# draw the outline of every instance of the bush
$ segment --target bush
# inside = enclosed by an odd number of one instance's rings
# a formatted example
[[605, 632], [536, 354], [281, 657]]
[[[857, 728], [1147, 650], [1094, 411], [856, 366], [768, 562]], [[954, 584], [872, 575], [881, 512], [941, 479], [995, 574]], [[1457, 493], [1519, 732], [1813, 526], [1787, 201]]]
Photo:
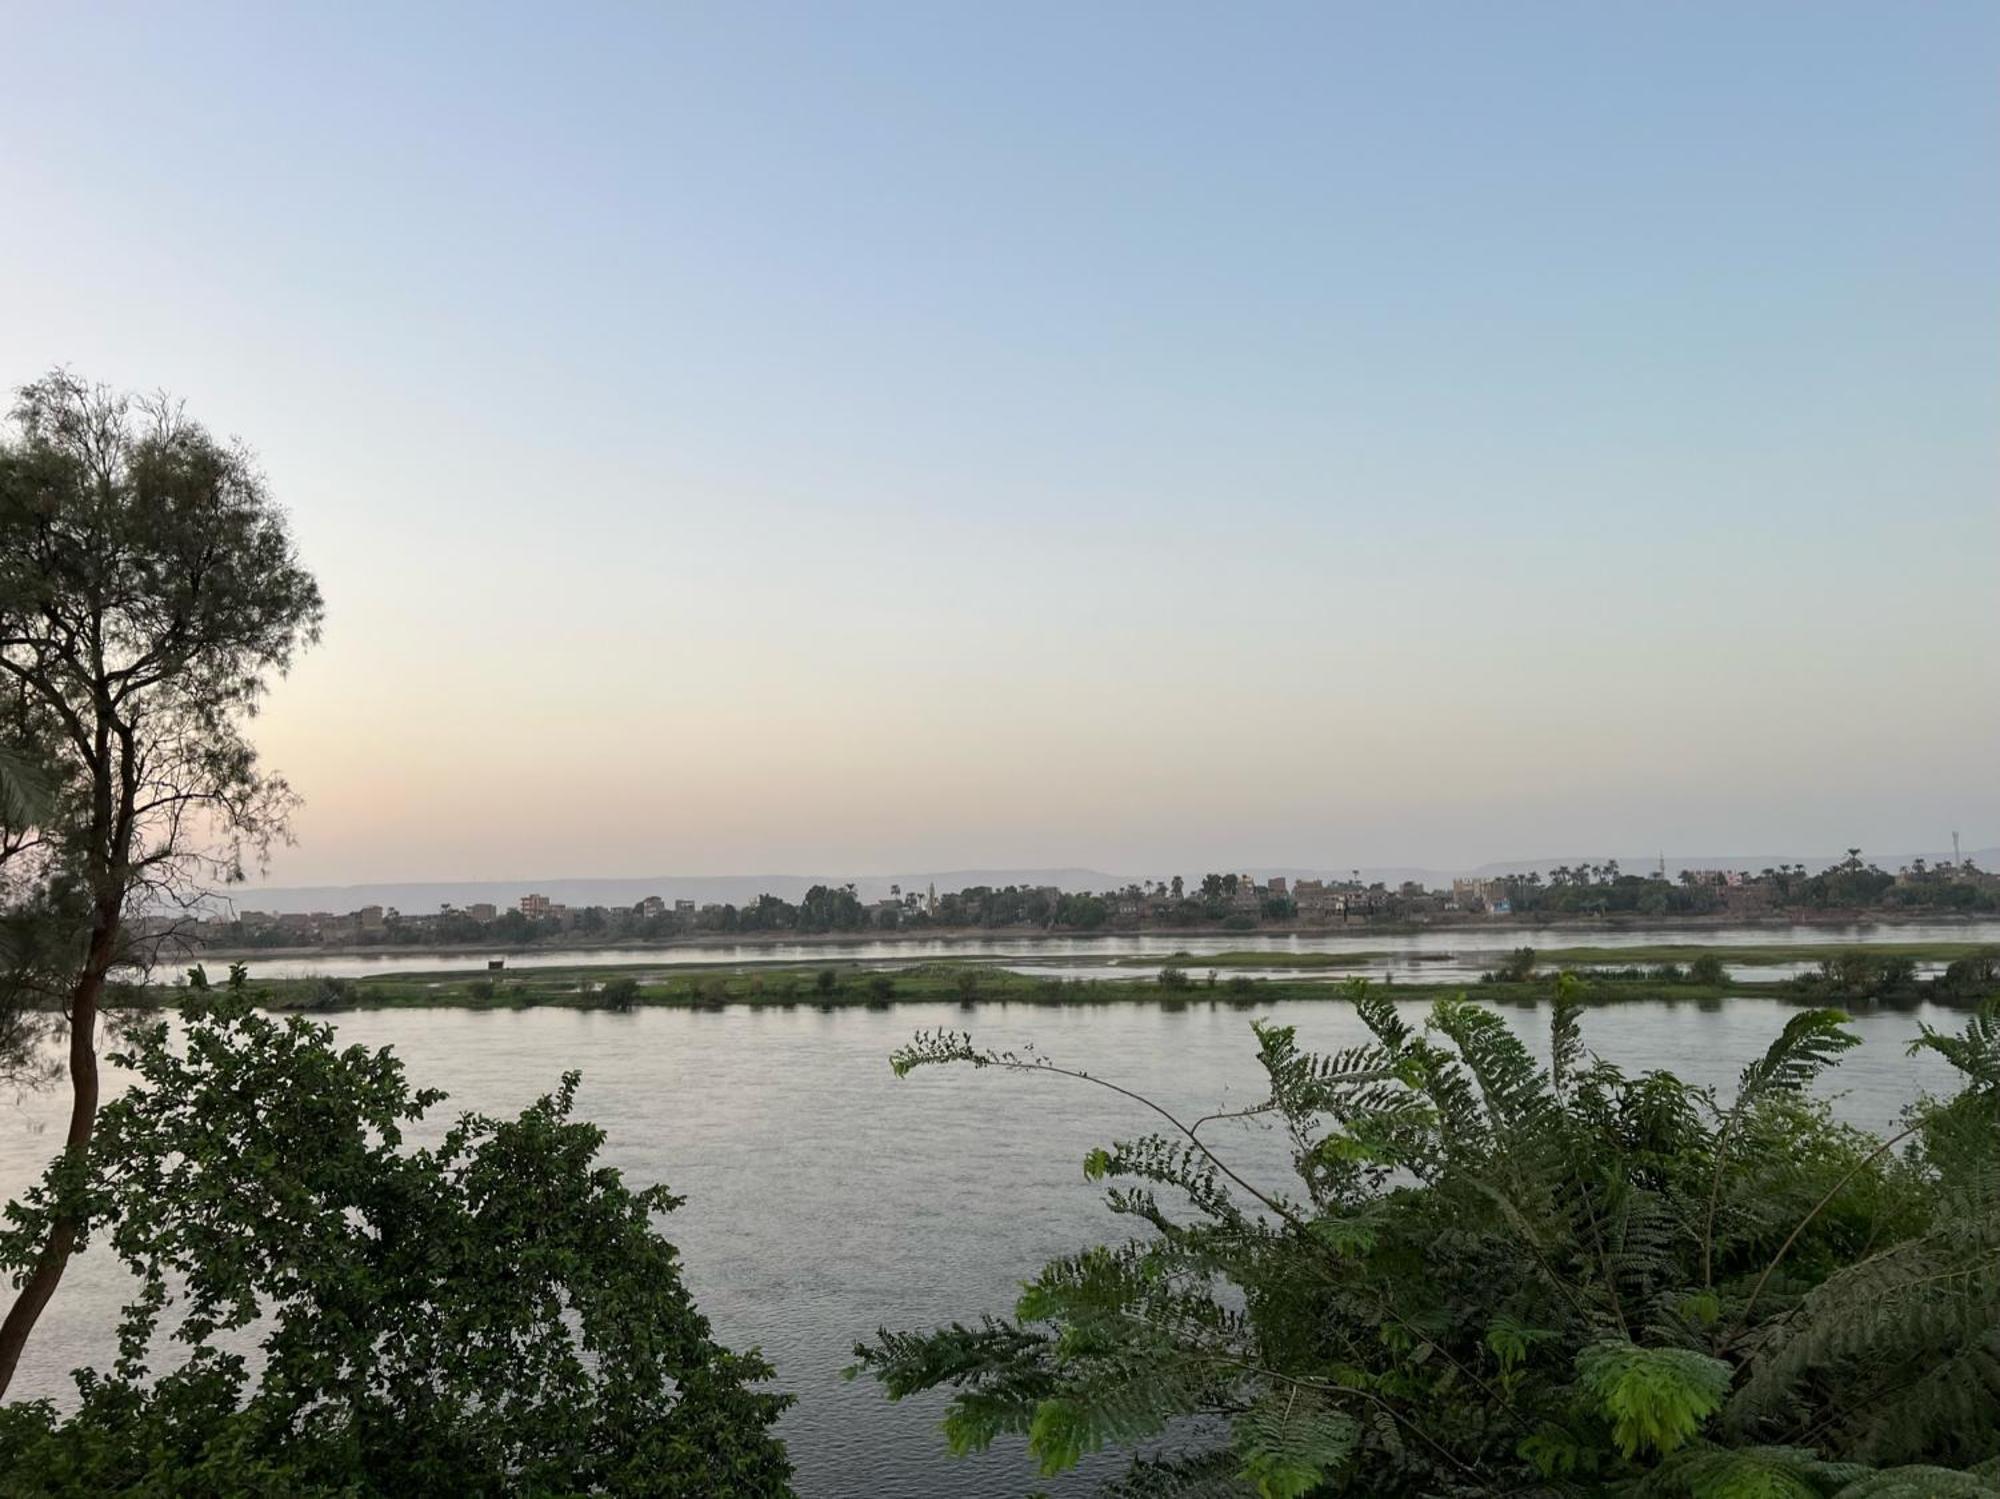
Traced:
[[829, 997], [838, 991], [840, 982], [838, 971], [831, 968], [825, 968], [818, 971], [815, 976], [815, 987], [818, 994]]
[[891, 974], [884, 972], [877, 972], [870, 975], [867, 984], [868, 990], [872, 1000], [877, 1003], [887, 1003], [893, 999], [895, 992], [895, 980]]
[[320, 975], [313, 978], [300, 1008], [311, 1011], [326, 1011], [346, 1008], [352, 1003], [353, 985], [352, 980], [342, 977]]
[[469, 996], [480, 1003], [491, 1003], [498, 993], [496, 982], [490, 979], [481, 978], [470, 981], [467, 986]]
[[597, 1003], [604, 1008], [622, 1013], [631, 1011], [637, 1003], [640, 995], [640, 985], [634, 977], [620, 976], [607, 981], [597, 993]]
[[[412, 1089], [390, 1051], [336, 1046], [331, 1027], [259, 1015], [238, 979], [228, 993], [198, 990], [183, 1012], [183, 1045], [164, 1022], [141, 1027], [116, 1062], [137, 1072], [136, 1084], [102, 1110], [83, 1180], [93, 1233], [111, 1245], [141, 1283], [120, 1321], [121, 1356], [110, 1371], [80, 1370], [74, 1412], [42, 1400], [0, 1408], [0, 1488], [15, 1496], [139, 1493], [158, 1496], [614, 1493], [788, 1495], [789, 1463], [770, 1427], [789, 1400], [754, 1388], [772, 1372], [756, 1354], [736, 1355], [717, 1343], [681, 1281], [677, 1254], [652, 1223], [681, 1204], [662, 1187], [634, 1189], [598, 1161], [603, 1132], [572, 1118], [577, 1074], [511, 1121], [465, 1114], [433, 1149], [404, 1149], [401, 1132], [444, 1100], [440, 1092]], [[15, 1205], [0, 1238], [0, 1269], [17, 1273], [33, 1258], [63, 1186], [60, 1167]], [[177, 1367], [153, 1376], [147, 1350], [173, 1345]], [[253, 1335], [263, 1354], [256, 1378], [239, 1349]]]
[[1932, 985], [1939, 998], [1959, 1001], [1983, 998], [2000, 991], [2000, 951], [1987, 950], [1951, 961], [1943, 973]]
[[1817, 970], [1789, 981], [1794, 992], [1816, 999], [1846, 1004], [1868, 1004], [1901, 999], [1914, 999], [1919, 994], [1914, 959], [1857, 951], [1836, 954], [1821, 961]]
[[1688, 978], [1691, 983], [1708, 987], [1719, 987], [1729, 982], [1725, 966], [1719, 957], [1711, 954], [1704, 954], [1695, 958], [1688, 967]]
[[[1904, 1133], [1885, 1141], [1836, 1123], [1808, 1088], [1856, 1039], [1838, 1010], [1795, 1013], [1726, 1101], [1659, 1071], [1630, 1077], [1585, 1051], [1576, 978], [1559, 978], [1546, 1068], [1493, 1010], [1461, 998], [1439, 1001], [1420, 1030], [1362, 983], [1351, 988], [1369, 1043], [1331, 1056], [1302, 1051], [1290, 1027], [1253, 1027], [1267, 1091], [1253, 1106], [1290, 1140], [1296, 1180], [1281, 1188], [1236, 1168], [1218, 1131], [1151, 1105], [1168, 1130], [1089, 1152], [1085, 1175], [1113, 1182], [1110, 1206], [1145, 1220], [1142, 1236], [1050, 1262], [1006, 1318], [964, 1319], [929, 1333], [887, 1333], [856, 1348], [856, 1365], [897, 1398], [932, 1389], [946, 1395], [948, 1440], [961, 1451], [1021, 1433], [1047, 1475], [1102, 1447], [1151, 1448], [1171, 1433], [1175, 1456], [1135, 1462], [1117, 1493], [1195, 1492], [1478, 1499], [1537, 1494], [1674, 1498], [1989, 1495], [2000, 1467], [2000, 1385], [1991, 1378], [2000, 1295], [2000, 1000], [1989, 1001], [1962, 1034], [1920, 1039], [1960, 1071], [1961, 1091], [1914, 1107]], [[953, 1063], [1099, 1080], [1041, 1057], [977, 1050], [967, 1035], [938, 1031], [896, 1052], [895, 1071]]]
[[1159, 987], [1169, 990], [1184, 990], [1192, 986], [1187, 973], [1181, 968], [1169, 965], [1162, 968], [1156, 980]]

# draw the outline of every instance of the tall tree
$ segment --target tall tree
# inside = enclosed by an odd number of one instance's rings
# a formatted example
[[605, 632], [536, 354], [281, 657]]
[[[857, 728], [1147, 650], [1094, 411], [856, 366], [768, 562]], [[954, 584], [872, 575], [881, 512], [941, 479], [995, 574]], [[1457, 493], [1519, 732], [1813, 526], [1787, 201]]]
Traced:
[[[65, 952], [59, 1003], [66, 1012], [72, 1109], [63, 1149], [79, 1180], [98, 1109], [97, 1018], [108, 974], [139, 955], [132, 915], [191, 910], [204, 892], [241, 876], [244, 857], [283, 835], [293, 799], [284, 779], [264, 772], [244, 731], [269, 678], [318, 635], [323, 604], [253, 459], [240, 444], [219, 441], [165, 397], [133, 398], [58, 371], [21, 389], [0, 452], [0, 729], [7, 747], [47, 770], [46, 798], [7, 830], [9, 912], [37, 915], [35, 953]], [[58, 1202], [38, 1257], [22, 1276], [0, 1331], [0, 1394], [5, 1391], [33, 1326], [55, 1291], [84, 1224], [80, 1202]]]

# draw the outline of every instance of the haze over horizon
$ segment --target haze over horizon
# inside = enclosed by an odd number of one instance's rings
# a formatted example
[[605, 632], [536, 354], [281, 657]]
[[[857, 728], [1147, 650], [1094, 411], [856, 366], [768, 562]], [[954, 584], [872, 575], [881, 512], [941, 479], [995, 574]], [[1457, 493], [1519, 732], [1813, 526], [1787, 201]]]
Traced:
[[513, 878], [520, 871], [1268, 868], [1389, 865], [1454, 869], [1551, 849], [1897, 851], [2000, 844], [2000, 90], [2000, 8], [1851, 6], [1383, 9], [773, 7], [569, 12], [359, 5], [326, 12], [197, 5], [27, 8], [9, 18], [0, 189], [34, 230], [0, 237], [0, 384], [64, 365], [94, 380], [179, 393], [198, 419], [255, 447], [329, 601], [325, 638], [272, 693], [254, 739], [308, 799], [270, 885]]

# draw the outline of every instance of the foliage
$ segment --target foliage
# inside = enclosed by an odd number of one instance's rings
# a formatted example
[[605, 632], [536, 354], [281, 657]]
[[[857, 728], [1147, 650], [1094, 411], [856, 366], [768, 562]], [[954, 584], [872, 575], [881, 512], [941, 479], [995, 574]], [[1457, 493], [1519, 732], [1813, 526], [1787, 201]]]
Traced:
[[1671, 1347], [1640, 1347], [1625, 1341], [1605, 1341], [1584, 1350], [1576, 1360], [1581, 1386], [1612, 1421], [1612, 1440], [1627, 1459], [1643, 1452], [1669, 1453], [1684, 1445], [1721, 1406], [1734, 1374], [1727, 1362], [1690, 1349]]
[[[390, 1052], [336, 1047], [330, 1029], [295, 1016], [281, 1023], [253, 1010], [238, 969], [225, 992], [198, 982], [176, 1033], [164, 1022], [139, 1028], [125, 1057], [138, 1082], [104, 1110], [83, 1179], [70, 1188], [88, 1203], [88, 1236], [105, 1238], [140, 1283], [121, 1320], [116, 1365], [76, 1373], [81, 1405], [65, 1417], [44, 1401], [0, 1408], [0, 1469], [9, 1495], [328, 1495], [577, 1493], [781, 1495], [788, 1492], [784, 1449], [767, 1431], [787, 1399], [752, 1387], [771, 1373], [760, 1358], [720, 1347], [681, 1282], [676, 1250], [653, 1229], [653, 1218], [680, 1205], [662, 1186], [635, 1190], [597, 1161], [602, 1131], [572, 1118], [577, 1075], [510, 1121], [462, 1114], [434, 1148], [407, 1149], [403, 1138], [444, 1096], [411, 1087]], [[64, 1189], [51, 1178], [7, 1209], [0, 1263], [16, 1273], [32, 1259]], [[150, 1363], [167, 1336], [177, 1348], [174, 1366], [155, 1373]]]
[[[1132, 1449], [1136, 1466], [1110, 1493], [1451, 1495], [1618, 1494], [1763, 1499], [1993, 1491], [1979, 1464], [2000, 1461], [2000, 1005], [1990, 1003], [1956, 1036], [1926, 1031], [1918, 1043], [1952, 1062], [1964, 1084], [1951, 1099], [1923, 1099], [1888, 1141], [1837, 1123], [1811, 1087], [1855, 1040], [1838, 1011], [1797, 1014], [1724, 1099], [1662, 1071], [1628, 1075], [1586, 1049], [1577, 979], [1558, 977], [1546, 1067], [1493, 1010], [1462, 998], [1439, 1000], [1419, 1026], [1362, 984], [1352, 990], [1369, 1043], [1326, 1056], [1301, 1050], [1289, 1026], [1254, 1027], [1266, 1092], [1251, 1108], [1189, 1122], [1113, 1083], [1040, 1056], [986, 1051], [958, 1032], [926, 1033], [892, 1057], [898, 1073], [941, 1063], [1047, 1072], [1117, 1091], [1165, 1122], [1160, 1131], [1091, 1152], [1084, 1166], [1137, 1236], [1050, 1263], [1026, 1289], [1011, 1316], [924, 1333], [881, 1333], [855, 1356], [892, 1398], [942, 1387], [953, 1394], [946, 1428], [960, 1448], [1020, 1436], [1048, 1470], [1102, 1445]], [[1226, 1120], [1247, 1115], [1282, 1133], [1293, 1171], [1286, 1185], [1254, 1182], [1216, 1141]]]
[[1725, 966], [1720, 957], [1712, 953], [1698, 955], [1690, 963], [1687, 970], [1690, 983], [1716, 988], [1727, 982], [1728, 976]]
[[1793, 979], [1791, 986], [1796, 993], [1824, 1001], [1848, 1005], [1859, 1005], [1900, 999], [1913, 1000], [1920, 996], [1915, 962], [1906, 956], [1877, 954], [1858, 950], [1823, 958], [1816, 970]]
[[[263, 770], [244, 729], [268, 680], [318, 633], [322, 605], [316, 583], [295, 558], [288, 529], [249, 453], [213, 437], [165, 398], [135, 401], [58, 371], [19, 390], [11, 435], [0, 438], [0, 751], [7, 758], [0, 816], [0, 1042], [16, 1061], [0, 1060], [0, 1072], [12, 1071], [41, 1028], [18, 1021], [28, 998], [38, 996], [67, 1016], [71, 1113], [63, 1141], [64, 1183], [77, 1179], [94, 1128], [99, 1092], [95, 1046], [99, 1006], [112, 970], [154, 956], [163, 933], [135, 938], [126, 919], [136, 908], [155, 918], [195, 911], [213, 886], [242, 877], [244, 859], [283, 835], [293, 798], [284, 780]], [[34, 1325], [56, 1290], [82, 1228], [74, 1203], [48, 1216], [45, 1241], [0, 1324], [0, 1393], [4, 1393]]]

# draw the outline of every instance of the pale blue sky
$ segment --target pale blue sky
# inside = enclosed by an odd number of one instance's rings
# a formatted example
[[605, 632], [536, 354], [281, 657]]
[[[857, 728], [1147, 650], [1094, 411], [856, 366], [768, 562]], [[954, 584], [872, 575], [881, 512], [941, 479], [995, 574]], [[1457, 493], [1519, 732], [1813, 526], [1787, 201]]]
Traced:
[[1814, 4], [1148, 6], [5, 6], [0, 9], [0, 380], [15, 384], [57, 361], [118, 384], [167, 387], [258, 448], [329, 596], [328, 641], [274, 694], [260, 737], [310, 799], [279, 881], [1078, 863], [1133, 871], [1243, 864], [1458, 863], [1546, 853], [1935, 847], [2000, 841], [2000, 7]]

